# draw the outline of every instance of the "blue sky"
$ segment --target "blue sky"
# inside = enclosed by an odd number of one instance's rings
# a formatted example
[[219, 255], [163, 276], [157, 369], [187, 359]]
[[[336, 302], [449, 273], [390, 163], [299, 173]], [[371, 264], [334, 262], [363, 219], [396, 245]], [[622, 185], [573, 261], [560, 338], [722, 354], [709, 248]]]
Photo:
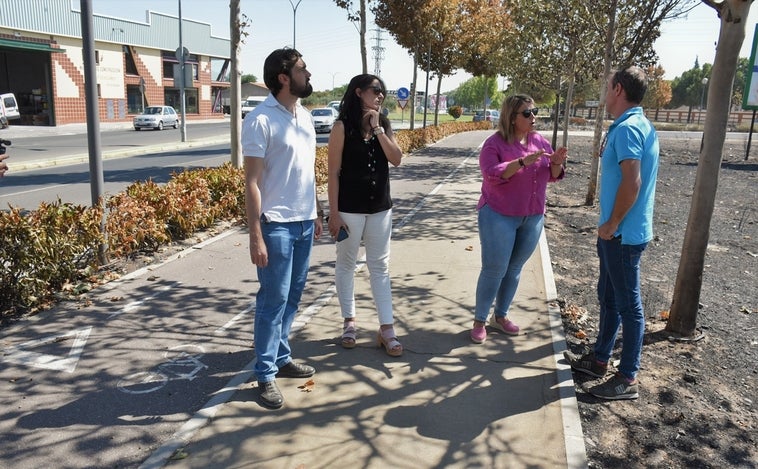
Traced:
[[[361, 71], [358, 31], [355, 26], [347, 21], [345, 11], [335, 6], [333, 0], [300, 0], [295, 17], [296, 47], [303, 55], [312, 76], [311, 80], [315, 90], [326, 90], [347, 83], [350, 78]], [[693, 66], [697, 55], [700, 64], [713, 63], [720, 24], [714, 10], [700, 3], [686, 18], [664, 25], [661, 38], [654, 44], [667, 78], [672, 79]], [[241, 11], [253, 20], [241, 54], [241, 68], [244, 73], [252, 73], [262, 80], [263, 61], [271, 50], [284, 46], [291, 46], [293, 41], [293, 7], [289, 0], [241, 0]], [[93, 13], [141, 21], [145, 21], [147, 9], [177, 16], [179, 0], [129, 0], [127, 9], [125, 0], [92, 0]], [[406, 51], [395, 44], [391, 36], [384, 31], [380, 45], [385, 49], [380, 73], [390, 90], [403, 86], [409, 87], [412, 79], [413, 63]], [[228, 0], [181, 0], [182, 17], [209, 23], [215, 35], [228, 39]], [[746, 37], [740, 56], [750, 58], [758, 6], [752, 6], [746, 28]], [[471, 76], [463, 72], [443, 79], [442, 90], [447, 91], [455, 88]], [[375, 71], [371, 47], [376, 36], [375, 25], [368, 26], [369, 72]], [[423, 75], [419, 75], [419, 83], [423, 83]], [[80, 2], [73, 0], [77, 10]], [[430, 87], [431, 92], [436, 85], [435, 81]]]

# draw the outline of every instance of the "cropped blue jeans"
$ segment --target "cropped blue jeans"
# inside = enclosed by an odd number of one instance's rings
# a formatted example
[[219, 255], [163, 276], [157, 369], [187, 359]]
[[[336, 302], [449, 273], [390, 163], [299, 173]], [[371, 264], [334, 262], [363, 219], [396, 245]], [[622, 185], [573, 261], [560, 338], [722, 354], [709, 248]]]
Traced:
[[497, 317], [505, 317], [508, 313], [519, 283], [522, 268], [537, 247], [544, 223], [544, 215], [520, 216], [506, 216], [493, 211], [488, 205], [484, 205], [478, 212], [479, 235], [481, 247], [481, 267], [476, 290], [475, 320], [485, 322], [494, 301], [494, 312]]
[[645, 323], [640, 286], [640, 266], [641, 256], [648, 244], [632, 245], [622, 244], [621, 237], [609, 240], [597, 239], [597, 250], [599, 261], [599, 275], [597, 289], [600, 310], [598, 335], [594, 350], [596, 359], [606, 362], [610, 359], [620, 325], [623, 329], [621, 358], [618, 369], [626, 378], [634, 379], [639, 371]]

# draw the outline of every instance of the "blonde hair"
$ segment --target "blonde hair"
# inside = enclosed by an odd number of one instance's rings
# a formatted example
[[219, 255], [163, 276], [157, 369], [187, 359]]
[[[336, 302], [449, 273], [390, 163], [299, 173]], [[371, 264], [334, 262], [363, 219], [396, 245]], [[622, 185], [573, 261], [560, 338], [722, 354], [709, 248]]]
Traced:
[[516, 94], [508, 97], [504, 100], [501, 109], [497, 132], [503, 139], [509, 143], [513, 143], [515, 139], [514, 130], [515, 120], [517, 116], [517, 110], [525, 103], [533, 104], [534, 100], [530, 96], [523, 94]]

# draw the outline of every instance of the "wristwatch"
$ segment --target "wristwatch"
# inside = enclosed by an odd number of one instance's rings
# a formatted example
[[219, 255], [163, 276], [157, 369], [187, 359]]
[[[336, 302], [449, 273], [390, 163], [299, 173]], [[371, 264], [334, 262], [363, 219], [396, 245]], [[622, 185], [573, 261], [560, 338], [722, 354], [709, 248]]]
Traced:
[[373, 133], [375, 136], [378, 135], [384, 134], [385, 132], [384, 128], [380, 126], [376, 126], [378, 127], [373, 128]]

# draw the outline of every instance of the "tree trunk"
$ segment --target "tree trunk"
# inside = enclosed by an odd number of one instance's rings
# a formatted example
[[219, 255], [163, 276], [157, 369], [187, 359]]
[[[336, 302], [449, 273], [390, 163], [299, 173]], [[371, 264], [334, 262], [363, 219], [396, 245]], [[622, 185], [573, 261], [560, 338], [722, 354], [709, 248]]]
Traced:
[[730, 97], [740, 51], [745, 35], [745, 26], [751, 2], [744, 0], [727, 0], [715, 8], [720, 9], [721, 26], [717, 48], [708, 88], [708, 98], [709, 106], [706, 114], [703, 138], [692, 200], [671, 307], [666, 330], [687, 337], [692, 336], [695, 332], [710, 225], [714, 208], [720, 168], [730, 106]]
[[434, 122], [434, 126], [438, 126], [439, 122], [439, 114], [440, 98], [442, 75], [438, 74], [437, 78], [436, 99], [435, 113]]
[[239, 57], [242, 25], [240, 18], [240, 0], [230, 0], [230, 31], [231, 35], [230, 46], [231, 67], [230, 74], [230, 91], [229, 95], [230, 103], [230, 128], [231, 162], [232, 166], [236, 168], [241, 168], [243, 163], [240, 139], [241, 135], [241, 85], [240, 81], [241, 75], [239, 67]]
[[366, 38], [365, 39], [367, 27], [366, 22], [366, 0], [360, 0], [360, 46], [362, 62], [362, 73], [367, 75], [368, 71], [367, 53]]
[[600, 145], [604, 119], [605, 115], [605, 100], [606, 96], [607, 80], [611, 72], [611, 66], [613, 59], [613, 41], [615, 33], [615, 19], [617, 7], [617, 0], [613, 0], [610, 5], [609, 12], [609, 22], [606, 37], [606, 44], [604, 62], [604, 70], [603, 75], [600, 79], [600, 92], [598, 110], [594, 131], [593, 146], [593, 153], [592, 157], [588, 190], [585, 201], [585, 206], [594, 206], [596, 197], [599, 169], [599, 159], [601, 150]]
[[416, 112], [417, 78], [418, 58], [418, 54], [414, 52], [413, 57], [413, 70], [411, 87], [409, 100], [410, 108], [410, 118], [409, 129], [414, 131], [415, 125], [415, 116]]

